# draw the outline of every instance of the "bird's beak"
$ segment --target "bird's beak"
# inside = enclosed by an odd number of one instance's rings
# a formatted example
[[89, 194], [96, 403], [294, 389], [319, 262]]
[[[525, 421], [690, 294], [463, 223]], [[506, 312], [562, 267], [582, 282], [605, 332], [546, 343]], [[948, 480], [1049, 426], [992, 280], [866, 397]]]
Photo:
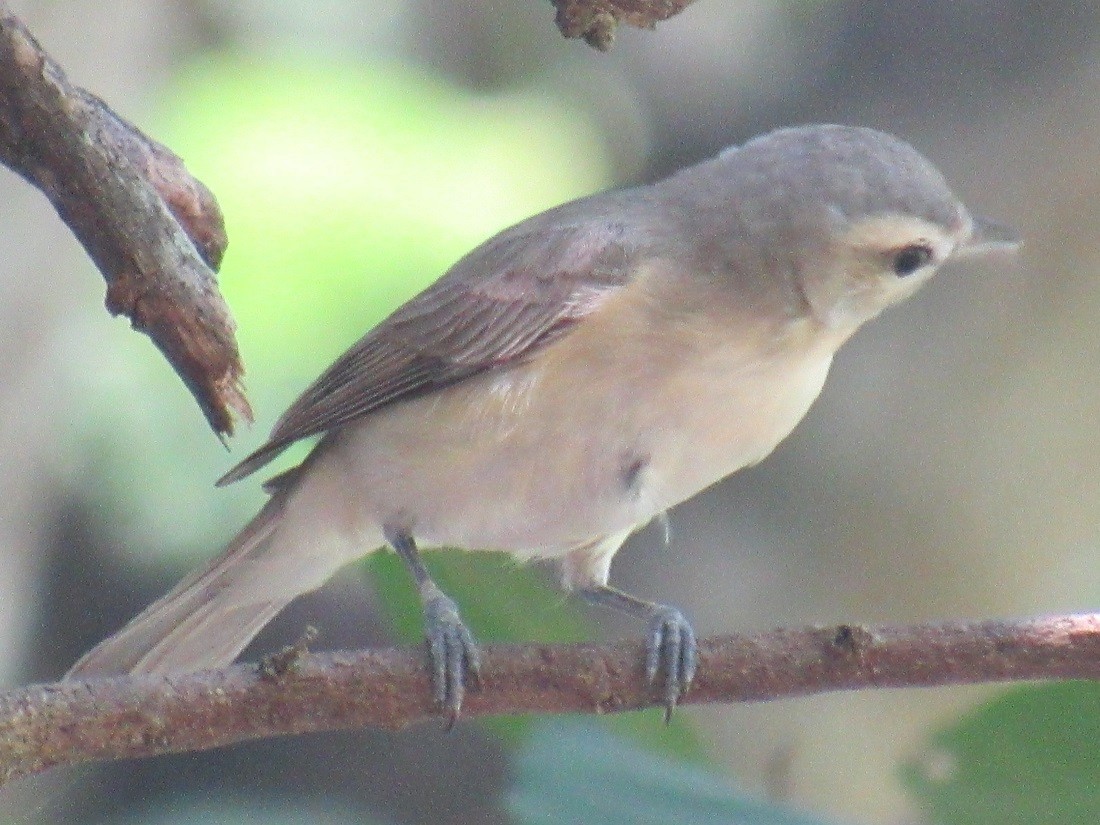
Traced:
[[1019, 248], [1021, 240], [1018, 232], [1006, 224], [983, 216], [973, 216], [971, 235], [954, 253], [954, 257], [971, 257], [982, 256], [992, 253], [1015, 253]]

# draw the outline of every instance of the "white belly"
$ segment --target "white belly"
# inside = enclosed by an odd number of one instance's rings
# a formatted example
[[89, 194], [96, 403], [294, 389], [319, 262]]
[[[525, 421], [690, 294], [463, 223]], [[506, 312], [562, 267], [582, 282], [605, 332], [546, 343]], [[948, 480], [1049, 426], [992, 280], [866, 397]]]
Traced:
[[328, 460], [341, 463], [348, 503], [363, 533], [375, 535], [383, 525], [408, 529], [422, 545], [506, 550], [521, 558], [556, 557], [601, 537], [629, 532], [711, 484], [767, 455], [804, 415], [822, 388], [835, 347], [803, 321], [792, 322], [777, 339], [775, 330], [741, 335], [734, 343], [714, 319], [654, 316], [645, 302], [629, 294], [610, 312], [600, 311], [530, 361], [506, 371], [485, 374], [442, 391], [382, 410], [336, 436]]

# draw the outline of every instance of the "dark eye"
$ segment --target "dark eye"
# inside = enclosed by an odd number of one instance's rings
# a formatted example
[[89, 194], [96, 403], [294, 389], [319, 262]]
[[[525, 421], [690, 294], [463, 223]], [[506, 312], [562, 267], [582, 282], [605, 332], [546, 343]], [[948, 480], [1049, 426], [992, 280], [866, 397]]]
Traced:
[[902, 248], [894, 253], [892, 268], [896, 275], [903, 277], [910, 275], [926, 265], [933, 259], [933, 252], [931, 247], [926, 244], [912, 244]]

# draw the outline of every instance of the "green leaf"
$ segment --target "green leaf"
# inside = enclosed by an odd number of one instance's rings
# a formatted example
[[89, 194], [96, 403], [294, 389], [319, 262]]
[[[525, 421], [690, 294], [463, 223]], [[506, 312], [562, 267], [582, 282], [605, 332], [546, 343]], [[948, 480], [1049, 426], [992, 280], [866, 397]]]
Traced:
[[721, 777], [697, 767], [644, 750], [621, 738], [586, 723], [567, 720], [538, 724], [517, 758], [515, 783], [507, 798], [508, 808], [519, 825], [551, 825], [579, 823], [586, 825], [684, 825], [702, 823], [729, 825], [823, 825], [824, 821], [737, 793]]
[[905, 766], [903, 776], [910, 789], [924, 802], [939, 825], [1096, 825], [1100, 820], [1100, 684], [1089, 682], [1068, 682], [1015, 688], [970, 713], [931, 739], [922, 755]]

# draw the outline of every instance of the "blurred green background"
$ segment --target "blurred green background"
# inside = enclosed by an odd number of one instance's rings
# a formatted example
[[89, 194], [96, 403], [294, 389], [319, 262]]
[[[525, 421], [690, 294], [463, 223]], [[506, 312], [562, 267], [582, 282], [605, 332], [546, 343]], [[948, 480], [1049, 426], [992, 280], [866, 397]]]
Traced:
[[[211, 482], [261, 440], [280, 412], [335, 356], [479, 241], [521, 218], [590, 191], [652, 179], [771, 127], [815, 121], [862, 123], [900, 134], [933, 159], [972, 208], [1017, 225], [1027, 242], [1018, 262], [950, 267], [916, 299], [864, 330], [840, 355], [825, 393], [801, 427], [769, 460], [674, 510], [668, 547], [658, 529], [641, 532], [616, 559], [612, 579], [628, 590], [683, 606], [702, 634], [814, 622], [916, 620], [1087, 610], [1100, 600], [1100, 381], [1100, 290], [1096, 285], [1099, 225], [1100, 9], [1082, 0], [1045, 8], [1020, 1], [997, 4], [703, 0], [653, 32], [623, 31], [611, 56], [560, 39], [545, 1], [331, 0], [321, 3], [115, 0], [11, 4], [70, 74], [179, 154], [221, 201], [231, 242], [219, 280], [235, 315], [257, 422], [224, 452], [179, 381], [148, 341], [102, 311], [103, 282], [40, 195], [8, 172], [0, 176], [0, 544], [0, 666], [7, 685], [58, 678], [74, 659], [223, 545], [263, 499], [255, 482], [215, 491]], [[1095, 823], [1100, 815], [1100, 696], [1093, 685], [850, 693], [745, 707], [684, 708], [666, 730], [657, 711], [609, 719], [515, 719], [386, 733], [368, 731], [264, 742], [208, 753], [57, 772], [0, 792], [1, 816], [18, 823], [673, 822], [810, 823]], [[634, 624], [581, 608], [553, 587], [554, 572], [488, 555], [432, 554], [428, 560], [482, 639], [572, 640], [638, 634]], [[417, 640], [421, 623], [411, 589], [392, 557], [377, 555], [291, 605], [245, 654], [254, 658], [319, 625], [319, 649]]]

